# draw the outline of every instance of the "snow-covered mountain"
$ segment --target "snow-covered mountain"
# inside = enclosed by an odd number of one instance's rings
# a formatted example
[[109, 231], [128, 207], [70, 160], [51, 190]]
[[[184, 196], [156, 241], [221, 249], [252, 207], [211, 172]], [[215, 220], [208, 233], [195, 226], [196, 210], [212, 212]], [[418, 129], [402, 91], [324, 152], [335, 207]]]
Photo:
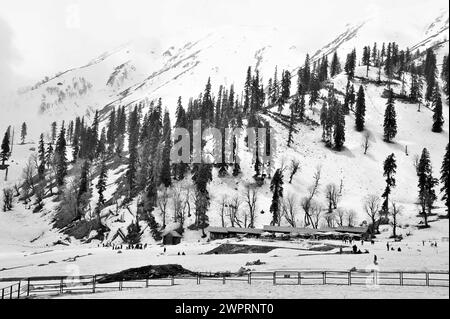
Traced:
[[438, 45], [448, 52], [448, 10], [443, 10], [433, 19], [420, 24], [412, 18], [394, 19], [386, 15], [375, 15], [345, 26], [341, 33], [331, 29], [328, 34], [318, 35], [321, 45], [315, 47], [310, 44], [311, 40], [289, 29], [284, 28], [237, 26], [225, 27], [206, 32], [193, 33], [191, 39], [175, 39], [164, 49], [149, 46], [144, 43], [130, 43], [105, 53], [80, 67], [67, 70], [52, 77], [47, 77], [30, 87], [20, 90], [19, 94], [3, 102], [6, 114], [0, 122], [1, 127], [5, 126], [17, 118], [16, 125], [27, 119], [32, 120], [38, 115], [43, 119], [30, 128], [35, 134], [48, 129], [48, 124], [53, 120], [72, 119], [76, 115], [90, 115], [95, 110], [109, 110], [108, 106], [128, 105], [146, 98], [155, 99], [161, 97], [169, 110], [174, 110], [177, 97], [181, 96], [186, 99], [201, 92], [209, 76], [212, 80], [214, 90], [220, 85], [235, 84], [238, 94], [242, 89], [248, 65], [259, 70], [264, 82], [273, 76], [275, 66], [295, 72], [302, 64], [308, 52], [313, 60], [337, 51], [342, 60], [355, 47], [359, 55], [365, 45], [371, 45], [375, 42], [397, 42], [401, 48], [422, 49]]
[[[278, 65], [278, 70], [287, 69], [294, 73], [304, 62], [307, 52], [313, 61], [337, 51], [343, 64], [346, 54], [356, 47], [359, 62], [363, 46], [396, 41], [402, 49], [408, 47], [422, 51], [429, 47], [437, 48], [439, 63], [443, 54], [448, 54], [448, 9], [426, 23], [417, 23], [413, 17], [397, 20], [378, 15], [348, 25], [340, 32], [330, 31], [333, 35], [317, 35], [323, 43], [316, 48], [305, 42], [302, 36], [284, 28], [236, 26], [223, 28], [192, 36], [192, 39], [177, 39], [163, 49], [149, 47], [141, 43], [129, 43], [99, 56], [83, 66], [70, 69], [55, 76], [46, 78], [33, 86], [22, 90], [5, 109], [5, 113], [0, 120], [1, 129], [12, 121], [16, 128], [24, 121], [28, 122], [32, 138], [37, 141], [37, 134], [48, 130], [52, 121], [71, 120], [77, 115], [91, 116], [95, 110], [100, 110], [104, 119], [111, 107], [122, 105], [128, 106], [145, 99], [163, 98], [163, 104], [173, 115], [178, 95], [185, 100], [202, 92], [209, 76], [213, 84], [213, 91], [217, 92], [219, 85], [235, 85], [237, 93], [241, 94], [248, 65], [259, 70], [265, 84]], [[323, 174], [322, 187], [330, 183], [343, 184], [344, 197], [341, 203], [343, 208], [357, 211], [359, 221], [365, 219], [361, 206], [364, 197], [371, 193], [380, 194], [383, 188], [382, 164], [387, 155], [395, 152], [399, 167], [395, 199], [405, 207], [406, 223], [416, 215], [416, 176], [413, 164], [414, 158], [425, 147], [429, 148], [435, 173], [440, 165], [448, 139], [448, 129], [442, 134], [431, 133], [432, 111], [426, 108], [419, 113], [415, 105], [400, 102], [396, 104], [399, 121], [399, 133], [394, 144], [384, 144], [382, 122], [386, 100], [381, 97], [384, 88], [355, 79], [355, 87], [363, 85], [366, 92], [367, 114], [367, 128], [371, 133], [371, 147], [366, 157], [361, 150], [362, 134], [353, 130], [354, 116], [347, 116], [346, 149], [342, 152], [335, 152], [323, 146], [320, 128], [300, 124], [294, 136], [294, 144], [290, 149], [286, 145], [287, 131], [285, 125], [267, 115], [279, 143], [276, 156], [277, 165], [295, 158], [301, 162], [301, 171], [285, 189], [286, 194], [294, 194], [300, 198], [306, 194], [316, 167], [320, 164]], [[239, 179], [214, 177], [210, 187], [215, 190], [211, 200], [211, 225], [218, 225], [218, 213], [222, 194], [240, 194], [253, 179], [252, 164], [248, 155], [242, 154], [244, 175]], [[267, 183], [261, 187], [258, 209], [267, 211], [272, 197]], [[120, 166], [109, 174], [108, 195], [114, 194], [114, 183], [125, 168]], [[343, 73], [331, 80], [337, 90], [344, 91], [347, 79]], [[318, 108], [310, 108], [307, 115], [316, 122], [320, 122]], [[271, 222], [267, 212], [258, 216], [258, 226]], [[111, 220], [108, 225], [112, 230], [125, 227]], [[365, 67], [357, 67], [357, 75], [365, 77]], [[448, 127], [448, 105], [444, 105], [444, 117]], [[368, 76], [374, 79], [378, 76], [372, 68]], [[9, 178], [20, 178], [20, 169], [16, 167], [16, 175]], [[23, 158], [16, 161], [21, 165], [25, 162]], [[394, 89], [400, 88], [398, 82]]]

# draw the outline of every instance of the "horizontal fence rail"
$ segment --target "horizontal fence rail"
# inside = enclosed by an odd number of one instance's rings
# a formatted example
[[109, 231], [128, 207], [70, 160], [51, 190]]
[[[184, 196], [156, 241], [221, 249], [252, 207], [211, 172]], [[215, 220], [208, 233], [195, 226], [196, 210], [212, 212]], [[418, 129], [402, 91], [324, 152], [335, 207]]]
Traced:
[[224, 284], [228, 282], [244, 282], [250, 285], [255, 282], [271, 282], [275, 285], [362, 285], [440, 287], [449, 287], [449, 272], [425, 272], [407, 271], [403, 272], [385, 271], [325, 271], [270, 271], [252, 272], [244, 274], [224, 273], [197, 273], [193, 275], [179, 276], [171, 276], [164, 278], [148, 278], [132, 280], [121, 280], [102, 284], [101, 280], [107, 274], [67, 277], [58, 276], [44, 277], [16, 278], [2, 278], [0, 282], [18, 282], [1, 289], [1, 299], [18, 299], [22, 298], [57, 295], [67, 293], [95, 293], [108, 291], [167, 286], [173, 286], [177, 283], [186, 282], [192, 283], [195, 281], [197, 285], [210, 281], [214, 281]]

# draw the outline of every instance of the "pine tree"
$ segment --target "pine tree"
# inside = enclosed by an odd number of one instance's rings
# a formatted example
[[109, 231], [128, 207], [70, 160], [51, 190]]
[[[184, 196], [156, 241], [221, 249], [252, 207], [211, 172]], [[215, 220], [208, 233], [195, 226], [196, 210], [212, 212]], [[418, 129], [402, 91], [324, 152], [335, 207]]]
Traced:
[[429, 152], [426, 148], [424, 148], [420, 159], [417, 168], [417, 173], [419, 181], [418, 185], [419, 191], [419, 202], [422, 209], [421, 214], [424, 220], [425, 227], [428, 227], [428, 216], [431, 212], [434, 203], [437, 198], [434, 188], [438, 182], [432, 175], [432, 169]]
[[421, 102], [422, 96], [423, 84], [421, 76], [413, 73], [411, 76], [410, 94], [410, 98], [412, 102]]
[[288, 138], [287, 147], [291, 147], [290, 146], [293, 141], [293, 137], [294, 123], [295, 114], [294, 116], [294, 108], [295, 107], [291, 106], [291, 112], [289, 126]]
[[345, 117], [343, 111], [343, 109], [340, 103], [336, 103], [335, 108], [335, 113], [334, 134], [334, 144], [335, 148], [339, 151], [343, 149], [342, 148], [345, 142]]
[[55, 122], [54, 121], [51, 125], [51, 143], [54, 144], [56, 139], [57, 129], [57, 123]]
[[96, 152], [97, 158], [101, 157], [105, 154], [106, 150], [106, 129], [104, 128], [102, 128], [102, 133], [100, 134], [100, 138], [97, 143], [97, 148]]
[[[243, 111], [245, 115], [250, 109], [251, 96], [252, 80], [252, 73], [250, 65], [247, 70], [247, 74], [245, 83], [244, 92], [244, 107]], [[275, 75], [275, 81], [277, 81], [276, 76], [276, 72]], [[272, 101], [272, 103], [276, 103], [274, 102]]]
[[436, 83], [436, 74], [437, 70], [436, 61], [436, 56], [431, 48], [430, 47], [427, 51], [427, 52], [424, 69], [425, 78], [427, 86], [426, 91], [425, 97], [427, 101], [431, 101], [433, 96], [433, 91], [435, 87]]
[[[187, 118], [186, 113], [183, 107], [181, 97], [179, 97], [178, 100], [178, 104], [176, 112], [176, 120], [175, 127], [178, 128], [183, 128], [187, 129], [188, 125], [187, 124]], [[188, 163], [181, 162], [183, 163], [174, 163], [173, 166], [173, 175], [176, 180], [183, 180], [187, 172], [189, 167], [189, 163], [187, 162]], [[181, 141], [182, 136], [177, 136], [174, 142], [175, 144]], [[178, 155], [181, 156], [181, 150], [182, 152], [181, 148]], [[222, 117], [225, 116], [224, 114]]]
[[53, 143], [48, 143], [47, 149], [46, 150], [45, 161], [47, 165], [47, 167], [50, 167], [51, 163], [53, 163], [54, 155], [54, 150], [52, 144]]
[[433, 108], [433, 122], [432, 131], [436, 133], [441, 133], [443, 129], [442, 128], [444, 124], [441, 96], [438, 85], [436, 84], [432, 99], [433, 100], [432, 104]]
[[163, 133], [163, 138], [164, 144], [162, 156], [162, 166], [160, 178], [161, 183], [163, 183], [166, 188], [172, 186], [170, 159], [170, 154], [172, 146], [171, 131], [171, 125], [169, 113], [166, 109], [164, 116]]
[[9, 159], [10, 153], [10, 141], [8, 131], [7, 131], [4, 136], [1, 147], [1, 151], [0, 156], [2, 163], [3, 168], [5, 166], [5, 162]]
[[370, 64], [370, 57], [371, 53], [370, 48], [369, 46], [365, 46], [363, 50], [363, 55], [362, 59], [363, 65], [365, 65], [367, 67], [366, 72], [366, 77], [368, 77], [368, 75]]
[[356, 130], [360, 132], [364, 130], [365, 122], [365, 113], [366, 111], [365, 100], [364, 90], [361, 84], [357, 96], [356, 105], [356, 109], [355, 116], [356, 116], [355, 120]]
[[290, 96], [291, 76], [290, 72], [286, 70], [286, 71], [283, 72], [281, 88], [281, 95], [279, 101], [279, 110], [278, 108], [279, 113], [281, 113], [283, 105], [287, 102]]
[[67, 168], [68, 166], [66, 154], [66, 150], [65, 129], [62, 125], [59, 136], [57, 140], [55, 149], [56, 169], [57, 169], [56, 178], [57, 185], [61, 187], [62, 186], [64, 185], [64, 180], [67, 174]]
[[98, 181], [96, 187], [98, 191], [99, 198], [98, 199], [98, 206], [99, 208], [104, 206], [105, 202], [104, 193], [106, 189], [107, 175], [107, 170], [106, 163], [105, 159], [102, 159], [100, 167], [100, 175], [99, 173]]
[[41, 134], [40, 137], [38, 149], [38, 158], [39, 162], [38, 171], [38, 175], [40, 180], [43, 180], [45, 176], [46, 160], [45, 151], [44, 134]]
[[382, 212], [386, 217], [389, 213], [389, 197], [391, 193], [392, 189], [392, 188], [396, 186], [396, 181], [395, 177], [397, 166], [395, 156], [394, 154], [390, 154], [384, 162], [383, 167], [384, 172], [383, 176], [386, 177], [386, 187], [384, 192], [381, 197], [385, 199], [382, 206]]
[[330, 73], [330, 77], [332, 77], [332, 78], [337, 75], [341, 72], [341, 67], [339, 59], [336, 51], [335, 50], [333, 57], [331, 65]]
[[396, 112], [395, 108], [393, 95], [392, 91], [390, 91], [386, 107], [384, 119], [384, 140], [389, 143], [390, 143], [397, 133], [397, 127]]
[[78, 203], [81, 203], [83, 200], [83, 196], [87, 193], [89, 192], [90, 184], [89, 176], [90, 170], [90, 164], [88, 160], [85, 160], [82, 166], [81, 171], [79, 186], [78, 195], [77, 200], [78, 198]]
[[311, 106], [315, 105], [318, 101], [319, 99], [320, 83], [316, 75], [314, 74], [311, 75], [310, 84], [310, 94], [309, 105]]
[[443, 62], [442, 68], [441, 77], [444, 83], [443, 91], [447, 97], [447, 103], [449, 100], [449, 57], [448, 55], [444, 57]]
[[351, 53], [347, 55], [347, 58], [345, 66], [345, 71], [348, 76], [348, 79], [353, 79], [355, 74], [356, 60], [356, 50], [354, 49]]
[[271, 182], [270, 189], [273, 194], [272, 201], [270, 208], [270, 212], [272, 213], [272, 219], [271, 226], [279, 225], [281, 221], [281, 212], [280, 214], [281, 206], [281, 202], [283, 195], [283, 173], [281, 169], [277, 169], [275, 173]]
[[24, 121], [21, 128], [21, 138], [22, 144], [25, 144], [25, 139], [27, 135], [27, 125]]
[[450, 167], [449, 150], [449, 144], [447, 144], [446, 151], [446, 153], [444, 157], [441, 169], [441, 176], [440, 180], [442, 184], [441, 193], [443, 193], [442, 199], [445, 203], [447, 212], [447, 218], [449, 215], [449, 209], [450, 205], [449, 198], [449, 192], [450, 188], [449, 181], [449, 171]]
[[138, 151], [139, 125], [138, 110], [137, 104], [132, 112], [131, 112], [128, 123], [129, 152], [128, 167], [126, 174], [129, 198], [132, 198], [135, 194], [137, 165], [138, 155]]

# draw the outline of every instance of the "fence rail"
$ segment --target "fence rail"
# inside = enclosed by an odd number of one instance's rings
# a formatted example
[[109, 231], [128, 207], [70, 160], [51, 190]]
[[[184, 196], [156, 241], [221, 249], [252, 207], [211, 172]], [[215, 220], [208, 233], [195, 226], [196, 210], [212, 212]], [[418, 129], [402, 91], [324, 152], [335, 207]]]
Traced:
[[1, 289], [1, 299], [17, 299], [43, 295], [57, 295], [65, 293], [94, 293], [107, 291], [153, 287], [158, 286], [174, 286], [177, 281], [196, 281], [197, 286], [206, 281], [215, 281], [225, 284], [229, 282], [245, 282], [250, 285], [256, 281], [271, 282], [275, 285], [367, 285], [441, 287], [449, 288], [449, 272], [427, 272], [407, 271], [403, 272], [383, 271], [267, 271], [263, 272], [252, 272], [245, 274], [217, 273], [198, 273], [193, 276], [182, 276], [162, 278], [147, 278], [135, 280], [124, 280], [106, 283], [100, 282], [105, 274], [70, 277], [60, 277], [56, 276], [46, 277], [14, 278], [8, 278], [0, 279], [0, 282], [18, 282]]

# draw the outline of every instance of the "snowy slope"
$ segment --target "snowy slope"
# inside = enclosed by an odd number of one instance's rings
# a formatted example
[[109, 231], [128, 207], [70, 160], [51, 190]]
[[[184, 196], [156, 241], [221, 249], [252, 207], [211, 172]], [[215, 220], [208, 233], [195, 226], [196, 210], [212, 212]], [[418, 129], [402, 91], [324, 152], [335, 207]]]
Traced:
[[[242, 88], [246, 69], [249, 65], [260, 70], [265, 84], [276, 68], [294, 70], [303, 63], [308, 47], [300, 36], [281, 29], [245, 27], [228, 27], [192, 37], [196, 40], [177, 39], [165, 50], [154, 49], [134, 43], [123, 46], [105, 54], [78, 68], [71, 69], [38, 85], [23, 91], [13, 103], [4, 108], [6, 115], [0, 119], [0, 130], [12, 122], [17, 127], [23, 121], [29, 121], [30, 139], [36, 141], [38, 133], [48, 128], [51, 121], [71, 120], [76, 115], [89, 115], [98, 108], [105, 116], [112, 106], [129, 105], [146, 98], [163, 98], [164, 104], [173, 114], [178, 96], [182, 96], [184, 100], [201, 92], [210, 75], [212, 79], [214, 93], [220, 84], [228, 85], [235, 84], [239, 94]], [[318, 200], [325, 203], [323, 189], [328, 183], [343, 184], [343, 197], [340, 207], [357, 211], [359, 223], [366, 218], [362, 209], [363, 198], [370, 193], [381, 195], [384, 185], [382, 173], [382, 162], [390, 153], [395, 153], [398, 163], [397, 186], [392, 197], [405, 207], [403, 223], [416, 224], [416, 176], [413, 165], [414, 156], [426, 146], [430, 151], [436, 177], [448, 140], [449, 106], [444, 104], [444, 116], [447, 124], [444, 134], [431, 133], [431, 111], [425, 108], [419, 113], [415, 104], [396, 103], [399, 132], [393, 144], [385, 144], [382, 139], [382, 123], [386, 100], [381, 97], [383, 88], [370, 84], [365, 85], [367, 109], [367, 129], [373, 134], [369, 154], [364, 156], [361, 146], [362, 135], [353, 130], [354, 116], [346, 116], [346, 149], [339, 153], [325, 148], [321, 140], [322, 129], [298, 124], [292, 148], [286, 147], [287, 129], [268, 117], [274, 129], [278, 143], [276, 162], [278, 166], [284, 161], [287, 165], [292, 158], [299, 159], [301, 169], [294, 179], [292, 185], [285, 183], [285, 195], [294, 194], [299, 200], [303, 197], [312, 181], [312, 175], [319, 164], [322, 169], [321, 191]], [[360, 55], [362, 46], [378, 42], [397, 41], [401, 47], [422, 43], [420, 49], [435, 44], [425, 40], [431, 37], [443, 40], [448, 28], [448, 10], [430, 23], [412, 23], [405, 28], [405, 20], [400, 24], [390, 17], [375, 16], [348, 26], [337, 38], [314, 53], [310, 52], [313, 59], [337, 51], [343, 56], [355, 47]], [[253, 171], [250, 156], [245, 149], [241, 152], [243, 176], [239, 179], [217, 178], [217, 171], [210, 186], [211, 197], [210, 223], [219, 226], [220, 220], [218, 213], [222, 195], [227, 194], [229, 198], [242, 193], [246, 185], [253, 182]], [[271, 218], [269, 211], [271, 196], [267, 182], [261, 187], [257, 210], [267, 212], [257, 216], [257, 227], [268, 224]], [[111, 218], [107, 225], [114, 231], [124, 227], [134, 218], [124, 209], [121, 213], [126, 223], [116, 223], [117, 217]], [[119, 170], [109, 173], [107, 197], [111, 197], [116, 189], [115, 181], [120, 175]], [[344, 91], [346, 82], [346, 76], [340, 73], [333, 81], [337, 89]], [[68, 95], [58, 103], [60, 92], [73, 92], [75, 82], [78, 87], [87, 88]], [[308, 116], [319, 122], [318, 110], [308, 110]], [[196, 233], [187, 232], [186, 236], [196, 241], [200, 236]], [[357, 75], [365, 76], [365, 68], [357, 68]], [[376, 71], [371, 68], [370, 77], [376, 78]], [[24, 152], [21, 161], [25, 161], [29, 153]], [[14, 178], [20, 178], [20, 171], [18, 167]], [[439, 211], [443, 211], [443, 204], [438, 202]], [[8, 219], [4, 219], [2, 224], [9, 224]], [[96, 194], [91, 201], [95, 206]], [[146, 240], [151, 241], [148, 230]], [[356, 79], [355, 88], [361, 84]], [[404, 153], [407, 145], [409, 156]], [[43, 99], [46, 107], [41, 109]], [[241, 209], [246, 209], [244, 202]]]

